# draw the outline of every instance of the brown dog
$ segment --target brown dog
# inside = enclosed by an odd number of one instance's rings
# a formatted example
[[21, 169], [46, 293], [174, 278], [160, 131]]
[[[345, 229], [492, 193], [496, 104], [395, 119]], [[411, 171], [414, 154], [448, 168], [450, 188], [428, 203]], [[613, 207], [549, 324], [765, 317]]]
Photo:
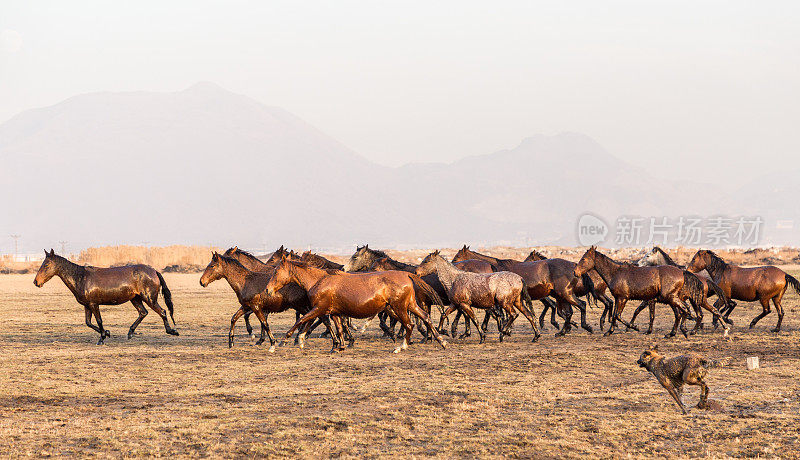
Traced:
[[697, 408], [706, 408], [709, 389], [704, 379], [708, 373], [707, 369], [724, 366], [727, 362], [728, 358], [719, 361], [707, 359], [697, 354], [692, 353], [667, 359], [658, 352], [658, 346], [654, 346], [642, 353], [637, 363], [651, 372], [666, 389], [675, 400], [684, 414], [688, 414], [682, 400], [682, 390], [684, 384], [701, 386], [701, 394]]

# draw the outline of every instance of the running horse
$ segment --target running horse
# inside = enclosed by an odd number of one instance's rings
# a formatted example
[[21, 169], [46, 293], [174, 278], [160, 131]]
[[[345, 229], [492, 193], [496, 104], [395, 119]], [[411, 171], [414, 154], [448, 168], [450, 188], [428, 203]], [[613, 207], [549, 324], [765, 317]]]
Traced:
[[240, 308], [235, 312], [231, 319], [228, 342], [229, 348], [233, 346], [235, 324], [240, 317], [246, 313], [254, 313], [261, 323], [261, 335], [256, 345], [262, 344], [265, 340], [265, 334], [269, 337], [271, 345], [268, 352], [274, 352], [276, 341], [270, 330], [268, 319], [269, 313], [279, 313], [293, 308], [298, 314], [304, 314], [311, 310], [309, 301], [304, 291], [295, 285], [289, 285], [270, 293], [266, 292], [266, 287], [275, 270], [268, 272], [252, 271], [248, 269], [235, 258], [225, 256], [214, 252], [211, 260], [201, 276], [200, 281], [201, 286], [206, 287], [211, 283], [220, 279], [225, 279], [235, 293], [240, 304]]
[[684, 324], [689, 311], [684, 301], [688, 298], [698, 305], [705, 301], [701, 280], [691, 272], [672, 266], [640, 267], [631, 264], [618, 262], [596, 250], [596, 246], [591, 246], [580, 259], [574, 271], [575, 277], [580, 277], [592, 269], [596, 270], [606, 283], [616, 301], [610, 327], [605, 335], [614, 334], [617, 320], [621, 315], [628, 300], [658, 301], [670, 305], [675, 316], [673, 328], [667, 337], [674, 337], [679, 326], [682, 333], [688, 337]]
[[344, 270], [344, 266], [328, 259], [320, 255], [313, 253], [310, 251], [306, 251], [300, 256], [299, 260], [307, 263], [312, 266], [319, 268], [325, 269], [342, 271]]
[[[344, 268], [346, 272], [378, 271], [397, 270], [412, 273], [416, 273], [417, 265], [409, 264], [393, 259], [383, 251], [369, 248], [368, 244], [363, 246], [358, 246], [355, 252], [348, 261]], [[490, 273], [494, 271], [491, 265], [486, 262], [477, 260], [468, 260], [457, 264], [459, 269], [479, 273]], [[446, 290], [435, 274], [427, 274], [421, 278], [436, 291], [439, 298], [447, 302], [445, 305], [450, 305]], [[379, 317], [381, 321], [381, 327], [387, 335], [394, 340], [393, 330], [397, 320], [395, 319], [387, 326], [385, 322], [386, 313], [382, 313]], [[451, 334], [455, 337], [458, 320], [462, 314], [459, 309], [451, 329]], [[417, 291], [417, 299], [423, 301], [426, 307], [430, 307], [432, 301]], [[469, 321], [462, 338], [470, 335]], [[487, 311], [483, 324], [487, 324], [491, 313]], [[438, 332], [447, 334], [443, 329]]]
[[[719, 311], [708, 303], [707, 299], [715, 295], [726, 300], [726, 307], [734, 307], [735, 303], [727, 298], [716, 283], [714, 283], [706, 273], [697, 272], [696, 274], [703, 284], [703, 289], [706, 300], [701, 306], [693, 305], [695, 313], [696, 321], [695, 326], [691, 333], [694, 333], [703, 328], [703, 315], [701, 307], [712, 313], [713, 317], [713, 324], [715, 329], [718, 327], [720, 319], [729, 324], [734, 324], [723, 313], [725, 307]], [[669, 265], [683, 269], [687, 268], [680, 265], [671, 258], [668, 253], [658, 246], [655, 246], [636, 263], [639, 266], [648, 266]], [[644, 302], [635, 310], [630, 322], [633, 325], [638, 315], [644, 308], [649, 307], [649, 326], [646, 334], [652, 333], [655, 316], [655, 302], [652, 301], [648, 302]]]
[[534, 334], [534, 343], [541, 336], [529, 308], [532, 301], [522, 276], [506, 271], [490, 273], [475, 273], [459, 270], [455, 265], [443, 258], [437, 250], [425, 257], [415, 272], [419, 276], [435, 273], [446, 289], [452, 305], [445, 311], [440, 321], [439, 328], [442, 328], [445, 317], [451, 312], [457, 309], [461, 310], [476, 327], [480, 336], [480, 344], [485, 342], [485, 331], [477, 323], [473, 307], [486, 310], [503, 309], [508, 315], [509, 319], [503, 328], [498, 324], [500, 342], [520, 312], [530, 321]]
[[[307, 291], [313, 309], [298, 320], [286, 334], [282, 343], [286, 341], [296, 329], [301, 331], [300, 348], [304, 347], [305, 328], [320, 316], [327, 315], [332, 318], [336, 329], [331, 336], [339, 335], [341, 328], [340, 316], [356, 318], [372, 318], [384, 310], [400, 320], [405, 332], [403, 343], [393, 351], [397, 353], [407, 348], [414, 328], [410, 314], [420, 318], [443, 348], [447, 348], [445, 343], [433, 327], [427, 314], [417, 303], [415, 296], [415, 285], [429, 292], [431, 296], [438, 297], [431, 287], [415, 274], [399, 271], [393, 271], [362, 273], [340, 273], [332, 274], [304, 263], [283, 258], [277, 266], [274, 274], [267, 285], [267, 292], [272, 293], [289, 283], [296, 283]], [[342, 345], [337, 349], [335, 337], [331, 353], [343, 349]]]
[[458, 261], [468, 259], [477, 259], [489, 262], [499, 271], [509, 271], [522, 276], [532, 299], [541, 301], [545, 306], [549, 306], [544, 297], [551, 296], [556, 300], [558, 311], [563, 312], [565, 320], [562, 329], [556, 333], [556, 336], [563, 336], [570, 332], [573, 324], [571, 320], [573, 312], [572, 307], [577, 307], [581, 314], [581, 327], [591, 333], [592, 329], [586, 320], [586, 310], [585, 303], [576, 297], [575, 289], [579, 281], [590, 292], [594, 292], [594, 286], [588, 274], [580, 275], [576, 283], [572, 269], [555, 259], [522, 262], [511, 259], [499, 259], [472, 251], [466, 245], [454, 256], [453, 261]]
[[[41, 287], [54, 276], [58, 276], [73, 294], [78, 303], [84, 306], [86, 325], [100, 334], [98, 345], [104, 344], [105, 338], [110, 337], [110, 332], [103, 327], [99, 306], [104, 305], [119, 305], [130, 301], [140, 315], [129, 328], [128, 339], [133, 336], [136, 328], [147, 315], [145, 303], [162, 318], [167, 335], [180, 335], [169, 323], [167, 315], [158, 303], [159, 289], [163, 294], [164, 301], [174, 324], [174, 310], [171, 294], [162, 275], [151, 266], [139, 264], [108, 268], [102, 268], [78, 265], [58, 255], [52, 249], [49, 253], [45, 250], [45, 258], [33, 282], [37, 287]], [[98, 326], [93, 325], [91, 321], [93, 315]]]
[[[773, 301], [778, 316], [777, 325], [771, 332], [780, 332], [784, 313], [781, 301], [788, 287], [793, 287], [800, 295], [800, 281], [775, 266], [767, 266], [744, 268], [729, 264], [711, 250], [700, 250], [692, 257], [687, 269], [693, 272], [698, 272], [705, 269], [719, 286], [727, 298], [745, 301], [760, 301], [763, 311], [751, 321], [749, 328], [753, 328], [759, 320], [771, 312], [769, 301]], [[732, 307], [725, 313], [726, 318], [732, 311]], [[718, 299], [714, 306], [724, 301]]]

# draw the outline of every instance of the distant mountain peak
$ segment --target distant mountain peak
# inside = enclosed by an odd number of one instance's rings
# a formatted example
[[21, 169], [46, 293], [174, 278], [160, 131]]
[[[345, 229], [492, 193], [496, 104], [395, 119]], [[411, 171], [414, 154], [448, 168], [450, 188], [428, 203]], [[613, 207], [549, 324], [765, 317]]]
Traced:
[[232, 92], [215, 83], [208, 81], [200, 81], [190, 86], [182, 91], [186, 93], [230, 93]]

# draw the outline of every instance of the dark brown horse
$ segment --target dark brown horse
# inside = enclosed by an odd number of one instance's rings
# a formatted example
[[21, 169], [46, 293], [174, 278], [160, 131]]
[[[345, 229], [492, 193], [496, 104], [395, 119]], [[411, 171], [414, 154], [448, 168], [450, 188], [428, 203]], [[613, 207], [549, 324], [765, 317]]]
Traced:
[[[249, 252], [240, 249], [236, 246], [230, 248], [224, 252], [223, 256], [234, 258], [246, 268], [251, 271], [270, 274], [274, 273], [274, 265], [280, 261], [281, 255], [291, 257], [290, 252], [285, 250], [282, 244], [273, 254], [267, 262], [265, 262]], [[304, 291], [295, 285], [286, 286], [285, 298], [294, 298], [305, 295]], [[252, 310], [247, 309], [244, 314], [244, 319], [247, 332], [250, 337], [254, 338], [253, 328], [250, 322], [250, 317], [253, 313]], [[299, 319], [301, 313], [296, 310], [296, 319]], [[274, 254], [279, 254], [276, 259]]]
[[[732, 324], [728, 318], [721, 316], [722, 310], [718, 311], [709, 304], [707, 298], [717, 295], [726, 300], [728, 305], [732, 302], [725, 297], [720, 288], [706, 274], [697, 272], [696, 274], [703, 284], [703, 289], [706, 300], [703, 304], [699, 306], [693, 304], [696, 321], [695, 326], [690, 333], [694, 333], [703, 328], [703, 317], [702, 308], [712, 313], [714, 329], [718, 328], [719, 320]], [[648, 266], [669, 265], [684, 269], [686, 268], [678, 264], [659, 246], [655, 246], [648, 253], [637, 262], [637, 266]], [[644, 302], [635, 310], [630, 322], [634, 323], [638, 315], [644, 308], [649, 307], [649, 326], [646, 334], [652, 333], [653, 325], [655, 317], [655, 308], [656, 304], [653, 300], [648, 302]]]
[[688, 310], [684, 299], [691, 299], [698, 305], [705, 301], [701, 281], [691, 272], [672, 266], [642, 267], [626, 263], [617, 262], [598, 251], [593, 245], [581, 258], [574, 271], [575, 276], [581, 276], [593, 268], [603, 278], [615, 299], [615, 308], [610, 327], [605, 335], [611, 335], [616, 327], [616, 321], [621, 315], [628, 300], [655, 300], [672, 306], [675, 317], [675, 322], [672, 330], [666, 337], [673, 337], [679, 328], [684, 335], [688, 336], [684, 323]]
[[265, 333], [269, 337], [271, 344], [269, 351], [274, 353], [276, 341], [270, 330], [267, 315], [293, 309], [300, 314], [304, 314], [311, 310], [310, 302], [304, 290], [295, 285], [287, 284], [280, 289], [268, 293], [266, 289], [270, 278], [274, 273], [274, 268], [269, 272], [258, 272], [249, 270], [235, 258], [227, 257], [214, 252], [211, 260], [200, 279], [200, 284], [204, 287], [217, 280], [224, 278], [235, 293], [240, 304], [240, 308], [232, 315], [229, 333], [229, 347], [232, 347], [234, 340], [234, 329], [236, 321], [247, 312], [253, 312], [261, 323], [261, 335], [256, 345], [263, 343], [265, 339]]
[[[100, 334], [98, 345], [102, 344], [106, 338], [110, 336], [110, 332], [103, 327], [99, 305], [119, 305], [130, 301], [140, 315], [129, 328], [128, 339], [133, 336], [136, 328], [147, 315], [147, 311], [142, 303], [145, 303], [162, 318], [166, 332], [171, 335], [179, 335], [177, 331], [170, 326], [167, 315], [158, 303], [159, 288], [162, 293], [174, 325], [174, 310], [171, 295], [162, 275], [150, 266], [144, 265], [132, 265], [109, 268], [101, 268], [77, 265], [58, 255], [52, 249], [49, 253], [45, 250], [45, 258], [34, 280], [35, 286], [40, 287], [55, 276], [60, 277], [79, 303], [85, 307], [85, 324]], [[93, 315], [98, 326], [90, 323]]]
[[[753, 328], [758, 321], [770, 313], [770, 300], [774, 303], [778, 316], [777, 325], [771, 332], [779, 332], [784, 314], [781, 302], [788, 286], [792, 286], [800, 294], [800, 282], [779, 268], [772, 266], [765, 266], [749, 268], [744, 268], [728, 264], [711, 250], [699, 250], [693, 257], [688, 266], [688, 271], [697, 272], [705, 269], [724, 293], [727, 298], [751, 302], [758, 300], [762, 306], [762, 312], [751, 321], [749, 327]], [[719, 298], [714, 306], [725, 303]], [[734, 308], [730, 308], [726, 313], [727, 317]]]
[[271, 254], [266, 263], [273, 265], [279, 262], [282, 257], [286, 257], [292, 260], [299, 260], [299, 256], [292, 250], [286, 250], [283, 244], [278, 249]]
[[[453, 260], [477, 259], [484, 260], [492, 264], [496, 270], [513, 272], [521, 276], [525, 282], [532, 299], [541, 301], [548, 296], [552, 296], [556, 301], [558, 310], [564, 314], [565, 321], [563, 327], [556, 335], [563, 336], [571, 330], [573, 324], [571, 320], [573, 311], [571, 307], [577, 307], [581, 313], [581, 327], [592, 333], [592, 329], [586, 321], [586, 304], [575, 296], [575, 287], [578, 283], [573, 281], [574, 275], [565, 264], [555, 259], [522, 262], [511, 259], [499, 259], [472, 251], [465, 245], [456, 255]], [[579, 281], [590, 292], [594, 291], [593, 283], [587, 274], [580, 276]]]
[[[428, 291], [431, 295], [437, 297], [435, 291], [416, 275], [399, 271], [392, 271], [361, 273], [344, 273], [334, 274], [309, 266], [305, 263], [284, 259], [277, 265], [275, 274], [267, 285], [268, 292], [274, 292], [292, 281], [306, 289], [314, 309], [306, 314], [287, 332], [286, 339], [296, 330], [312, 322], [318, 317], [325, 315], [331, 315], [337, 330], [336, 335], [340, 329], [339, 316], [358, 318], [372, 318], [382, 311], [388, 310], [392, 316], [400, 320], [405, 331], [403, 343], [396, 349], [395, 353], [407, 348], [413, 328], [410, 314], [419, 316], [437, 341], [445, 348], [446, 344], [434, 329], [427, 314], [417, 304], [415, 296], [415, 284]], [[304, 344], [304, 334], [301, 334], [301, 349]], [[332, 352], [337, 350], [335, 340]]]
[[[603, 332], [605, 323], [606, 317], [610, 320], [613, 307], [613, 301], [606, 294], [607, 287], [605, 283], [595, 270], [590, 270], [587, 274], [590, 278], [594, 287], [596, 298], [583, 282], [582, 279], [577, 280], [573, 289], [576, 297], [586, 297], [589, 303], [595, 303], [599, 300], [604, 305], [604, 309], [600, 317], [600, 328]], [[562, 259], [555, 258], [550, 259], [537, 251], [533, 249], [524, 261], [558, 260], [564, 270], [570, 273], [574, 270], [575, 263]], [[539, 318], [539, 323], [543, 327], [546, 314], [549, 308], [551, 312], [551, 324], [557, 328], [561, 327], [555, 318], [556, 310], [555, 305], [551, 304], [546, 304]], [[562, 316], [563, 312], [557, 312]], [[573, 326], [578, 327], [574, 323]]]
[[344, 266], [328, 259], [320, 255], [313, 253], [310, 251], [306, 251], [301, 255], [299, 260], [308, 264], [311, 266], [318, 268], [343, 271], [344, 270]]

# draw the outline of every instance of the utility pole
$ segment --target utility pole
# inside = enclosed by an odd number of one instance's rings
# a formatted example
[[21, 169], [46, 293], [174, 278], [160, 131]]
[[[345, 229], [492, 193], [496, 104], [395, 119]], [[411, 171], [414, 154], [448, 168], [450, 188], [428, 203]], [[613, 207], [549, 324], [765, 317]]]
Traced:
[[18, 257], [18, 239], [22, 236], [18, 234], [14, 234], [9, 236], [14, 240], [14, 262], [16, 262]]

